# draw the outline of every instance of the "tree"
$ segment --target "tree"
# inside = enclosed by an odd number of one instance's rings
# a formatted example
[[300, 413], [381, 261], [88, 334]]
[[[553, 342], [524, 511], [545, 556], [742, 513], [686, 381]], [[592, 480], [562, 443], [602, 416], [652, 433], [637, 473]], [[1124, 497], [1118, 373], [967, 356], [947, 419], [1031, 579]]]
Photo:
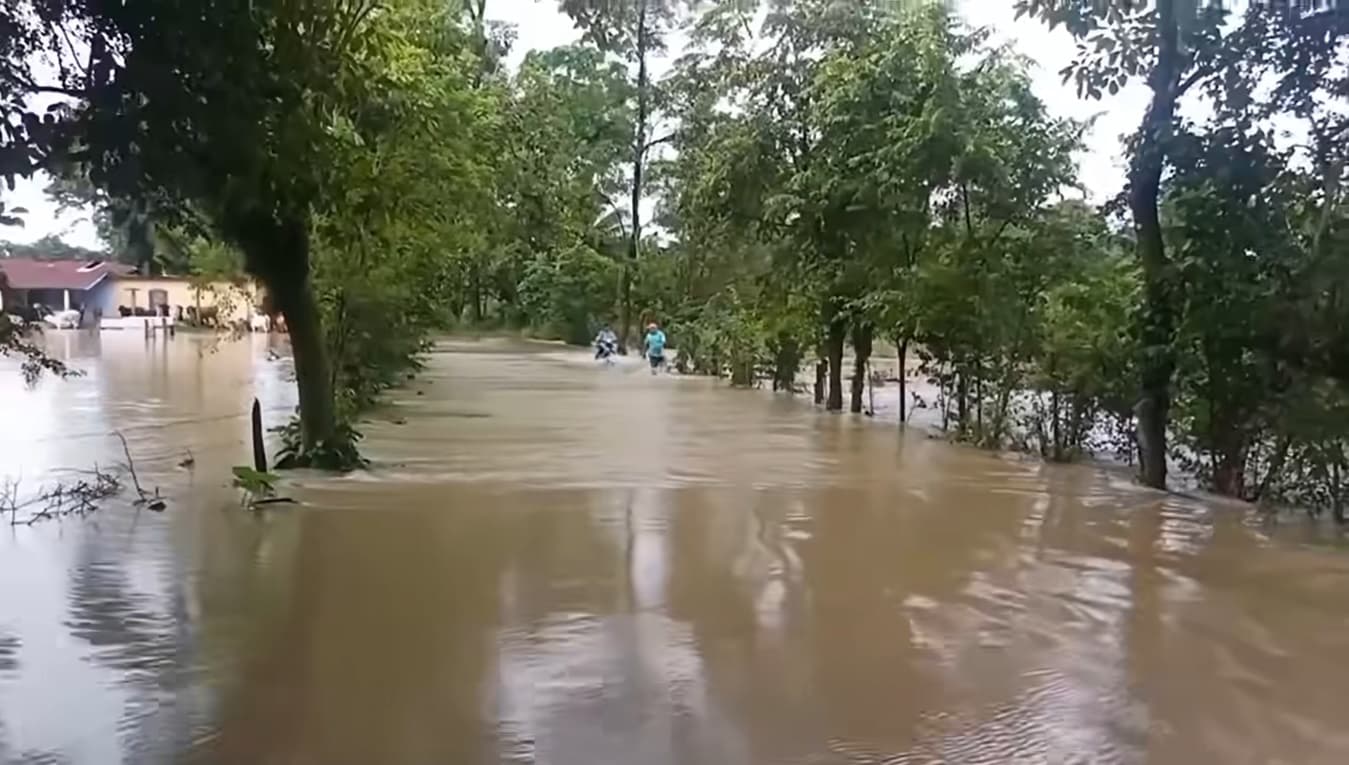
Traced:
[[[852, 257], [838, 283], [853, 324], [855, 360], [850, 410], [859, 413], [872, 336], [876, 328], [905, 348], [912, 326], [888, 306], [901, 301], [934, 219], [933, 194], [949, 183], [959, 141], [954, 139], [962, 90], [955, 69], [955, 58], [970, 52], [978, 40], [958, 33], [948, 10], [938, 4], [917, 7], [876, 26], [872, 34], [855, 47], [841, 47], [827, 57], [810, 93], [822, 132], [816, 181], [832, 195], [826, 206]], [[887, 300], [873, 298], [879, 290], [886, 292]]]
[[[26, 335], [31, 331], [40, 331], [40, 329], [30, 330], [21, 323], [17, 322], [7, 313], [0, 311], [0, 356], [18, 358], [21, 365], [21, 373], [28, 384], [33, 385], [40, 379], [43, 373], [51, 373], [61, 377], [71, 376], [77, 373], [67, 367], [61, 362], [49, 356]], [[4, 274], [0, 271], [0, 292], [7, 287]]]
[[16, 243], [10, 242], [0, 243], [0, 249], [5, 257], [28, 258], [47, 260], [82, 260], [87, 261], [104, 259], [106, 255], [98, 251], [68, 244], [57, 235], [47, 235], [31, 243]]
[[[545, 272], [563, 265], [564, 254], [583, 246], [587, 251], [618, 257], [624, 240], [621, 221], [613, 219], [610, 200], [620, 184], [619, 167], [627, 154], [631, 128], [629, 101], [630, 88], [622, 64], [606, 60], [604, 53], [590, 46], [570, 46], [527, 55], [513, 82], [505, 108], [498, 191], [504, 213], [496, 247], [501, 254], [497, 267], [498, 296], [504, 311], [529, 311], [517, 302], [525, 279], [538, 287], [539, 259], [560, 261], [543, 267]], [[594, 304], [588, 297], [574, 296], [594, 312], [581, 323], [591, 323], [611, 313], [617, 282], [606, 304]], [[535, 322], [541, 328], [556, 329], [556, 316], [510, 317], [521, 323]], [[578, 339], [585, 331], [575, 327], [565, 334]], [[591, 283], [583, 279], [572, 284]]]
[[[343, 146], [375, 139], [419, 107], [408, 99], [399, 60], [410, 42], [407, 31], [382, 22], [398, 14], [378, 11], [374, 0], [280, 0], [216, 3], [151, 0], [130, 6], [21, 4], [16, 16], [22, 44], [10, 44], [5, 95], [12, 110], [26, 92], [57, 91], [75, 100], [69, 107], [28, 122], [22, 134], [9, 130], [8, 156], [24, 155], [27, 168], [11, 159], [4, 170], [16, 174], [42, 167], [74, 167], [110, 198], [154, 203], [155, 216], [173, 222], [200, 213], [225, 240], [241, 250], [247, 271], [260, 280], [286, 317], [295, 355], [303, 447], [311, 450], [335, 436], [336, 421], [330, 362], [312, 280], [314, 212], [341, 178]], [[65, 53], [55, 39], [75, 34], [88, 54], [76, 62], [63, 55], [59, 84], [39, 83], [23, 66], [35, 50]], [[409, 0], [398, 7], [438, 18], [429, 1]]]
[[[1079, 93], [1098, 98], [1105, 89], [1114, 94], [1130, 77], [1145, 76], [1153, 95], [1140, 129], [1130, 144], [1130, 170], [1127, 200], [1136, 230], [1138, 259], [1143, 273], [1145, 301], [1139, 316], [1141, 395], [1138, 410], [1142, 478], [1147, 485], [1165, 486], [1168, 419], [1176, 357], [1173, 346], [1183, 294], [1163, 233], [1159, 208], [1164, 174], [1176, 146], [1177, 104], [1191, 91], [1203, 90], [1221, 101], [1225, 89], [1236, 96], [1245, 110], [1252, 104], [1252, 83], [1265, 75], [1275, 83], [1274, 97], [1267, 100], [1267, 109], [1311, 118], [1319, 168], [1332, 168], [1335, 140], [1349, 125], [1336, 124], [1328, 112], [1315, 108], [1314, 91], [1346, 81], [1335, 61], [1347, 19], [1341, 14], [1305, 15], [1292, 5], [1253, 3], [1237, 18], [1221, 4], [1201, 4], [1188, 0], [1155, 0], [1136, 9], [1085, 2], [1056, 3], [1043, 0], [1018, 0], [1018, 13], [1039, 16], [1052, 27], [1061, 24], [1079, 40], [1077, 60], [1062, 72], [1065, 78], [1076, 80]], [[1322, 175], [1329, 180], [1327, 200], [1335, 198], [1340, 169]]]
[[[387, 43], [372, 48], [371, 69], [385, 78], [386, 95], [364, 94], [354, 121], [335, 132], [331, 170], [322, 194], [313, 206], [314, 283], [324, 327], [325, 349], [334, 362], [330, 377], [341, 421], [372, 405], [379, 393], [416, 371], [428, 331], [446, 327], [451, 317], [446, 307], [460, 293], [464, 262], [478, 262], [489, 241], [483, 230], [498, 227], [496, 175], [503, 120], [501, 87], [482, 82], [483, 62], [463, 52], [474, 49], [476, 32], [437, 4], [411, 3], [387, 9], [376, 17], [373, 32]], [[362, 130], [362, 121], [379, 119], [377, 129]]]
[[1217, 4], [1201, 6], [1191, 0], [1159, 0], [1136, 8], [1078, 0], [1064, 3], [1045, 0], [1017, 0], [1017, 14], [1042, 17], [1052, 28], [1061, 24], [1078, 40], [1078, 58], [1063, 71], [1065, 81], [1075, 79], [1079, 94], [1099, 98], [1105, 90], [1115, 94], [1130, 77], [1144, 76], [1153, 95], [1131, 148], [1127, 200], [1136, 231], [1137, 255], [1143, 273], [1145, 302], [1139, 316], [1141, 393], [1137, 407], [1141, 479], [1148, 485], [1162, 489], [1166, 484], [1167, 424], [1171, 400], [1170, 387], [1176, 361], [1171, 346], [1176, 324], [1175, 287], [1166, 251], [1158, 208], [1162, 178], [1174, 131], [1177, 105], [1186, 92], [1218, 66], [1222, 39], [1221, 28], [1228, 14]]
[[[49, 372], [62, 376], [73, 374], [64, 364], [46, 354], [26, 337], [27, 328], [0, 309], [0, 356], [15, 357], [21, 359], [21, 372], [29, 385], [35, 384], [44, 372]], [[19, 216], [25, 214], [27, 210], [12, 208], [8, 209], [0, 202], [0, 226], [22, 226], [22, 220]], [[8, 287], [4, 273], [0, 270], [0, 296]], [[4, 15], [0, 12], [0, 23], [5, 21]], [[0, 43], [0, 53], [3, 53], [3, 43]]]
[[[669, 113], [680, 123], [670, 142], [674, 154], [652, 165], [660, 196], [656, 219], [675, 241], [653, 251], [640, 272], [641, 304], [666, 318], [684, 370], [721, 374], [729, 370], [734, 384], [751, 385], [758, 370], [771, 367], [775, 389], [792, 391], [803, 348], [814, 346], [815, 301], [804, 259], [792, 250], [779, 217], [768, 212], [769, 202], [781, 188], [786, 167], [775, 155], [778, 137], [766, 132], [770, 118], [759, 103], [751, 103], [753, 88], [761, 86], [750, 51], [754, 41], [752, 5], [729, 3], [709, 7], [690, 28], [691, 49], [679, 59], [664, 84]], [[721, 107], [723, 95], [738, 107], [749, 107], [735, 111]]]
[[[842, 223], [858, 251], [865, 293], [852, 306], [869, 333], [874, 327], [901, 349], [900, 367], [916, 327], [911, 309], [916, 266], [926, 250], [934, 219], [934, 194], [949, 183], [958, 142], [954, 140], [960, 89], [955, 68], [955, 58], [970, 51], [977, 40], [957, 32], [949, 11], [938, 3], [914, 8], [878, 27], [859, 51], [843, 50], [827, 61], [816, 87], [816, 101], [826, 133], [825, 151], [830, 187], [836, 190]], [[858, 349], [851, 409], [861, 408], [861, 371], [869, 355]], [[900, 391], [901, 408], [906, 394]]]
[[1267, 435], [1288, 373], [1275, 357], [1263, 351], [1260, 340], [1272, 330], [1263, 324], [1284, 312], [1280, 303], [1290, 298], [1290, 267], [1298, 261], [1289, 215], [1295, 207], [1296, 188], [1288, 182], [1286, 153], [1278, 151], [1266, 131], [1223, 127], [1199, 133], [1180, 131], [1172, 153], [1175, 175], [1169, 180], [1164, 208], [1169, 244], [1186, 293], [1177, 328], [1177, 439], [1197, 457], [1191, 469], [1221, 492], [1238, 498], [1246, 495], [1248, 453]]
[[116, 260], [136, 267], [142, 274], [161, 273], [160, 250], [158, 232], [151, 210], [152, 204], [146, 200], [114, 198], [88, 180], [87, 167], [68, 163], [48, 168], [55, 175], [44, 190], [47, 196], [57, 202], [59, 213], [92, 208], [92, 219], [100, 238]]
[[[271, 2], [204, 3], [151, 0], [130, 6], [20, 4], [18, 13], [42, 21], [46, 32], [27, 34], [29, 40], [77, 34], [88, 55], [70, 62], [64, 48], [48, 43], [63, 63], [57, 86], [10, 78], [11, 93], [55, 89], [77, 100], [72, 106], [44, 119], [55, 125], [45, 144], [9, 135], [11, 152], [21, 147], [33, 163], [27, 168], [8, 166], [9, 173], [75, 162], [95, 186], [120, 199], [161, 198], [197, 207], [208, 215], [225, 239], [241, 247], [248, 270], [262, 281], [287, 318], [294, 350], [305, 446], [312, 447], [332, 437], [336, 425], [328, 368], [310, 276], [310, 208], [320, 192], [333, 127], [351, 119], [344, 96], [377, 83], [353, 43], [375, 6], [370, 0], [275, 0]], [[10, 58], [7, 72], [21, 76], [25, 60]]]
[[643, 229], [641, 210], [647, 179], [648, 161], [653, 148], [670, 140], [671, 135], [655, 136], [654, 132], [661, 123], [661, 96], [651, 74], [652, 59], [666, 51], [667, 36], [678, 23], [687, 3], [683, 0], [561, 0], [561, 8], [582, 29], [585, 39], [600, 50], [618, 57], [635, 68], [632, 77], [633, 118], [631, 124], [627, 238], [627, 256], [621, 277], [620, 314], [618, 335], [620, 350], [626, 351], [632, 322], [632, 284], [641, 248]]
[[[1136, 455], [1131, 423], [1136, 395], [1133, 364], [1136, 356], [1131, 321], [1138, 289], [1137, 269], [1131, 256], [1132, 242], [1110, 228], [1103, 213], [1079, 201], [1066, 201], [1053, 206], [1032, 228], [1030, 246], [1042, 278], [1030, 298], [1033, 347], [1028, 386], [1032, 394], [1028, 423], [1031, 436], [1043, 457], [1056, 461], [1074, 460], [1102, 446], [1131, 461]], [[1107, 433], [1105, 444], [1093, 443], [1095, 434]]]
[[1299, 247], [1304, 254], [1302, 270], [1296, 276], [1297, 300], [1281, 318], [1282, 327], [1297, 327], [1278, 340], [1281, 358], [1317, 374], [1324, 373], [1349, 383], [1349, 355], [1345, 351], [1349, 318], [1346, 314], [1345, 285], [1349, 283], [1348, 261], [1340, 255], [1349, 237], [1343, 197], [1349, 168], [1349, 120], [1342, 107], [1349, 94], [1349, 14], [1331, 12], [1312, 15], [1278, 13], [1274, 8], [1251, 8], [1246, 17], [1243, 57], [1231, 64], [1225, 77], [1211, 79], [1206, 92], [1226, 124], [1258, 124], [1286, 129], [1290, 122], [1305, 131], [1308, 142], [1292, 145], [1292, 159], [1310, 169], [1301, 175], [1303, 204], [1298, 212]]

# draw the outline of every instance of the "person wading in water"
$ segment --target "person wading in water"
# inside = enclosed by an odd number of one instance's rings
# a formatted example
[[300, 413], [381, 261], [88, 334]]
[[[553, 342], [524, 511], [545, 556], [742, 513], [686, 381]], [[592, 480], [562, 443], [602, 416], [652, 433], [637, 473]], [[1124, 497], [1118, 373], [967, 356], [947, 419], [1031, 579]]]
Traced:
[[666, 342], [666, 337], [657, 324], [653, 322], [647, 325], [647, 333], [644, 339], [644, 348], [649, 361], [652, 375], [656, 375], [658, 370], [664, 363], [664, 350]]

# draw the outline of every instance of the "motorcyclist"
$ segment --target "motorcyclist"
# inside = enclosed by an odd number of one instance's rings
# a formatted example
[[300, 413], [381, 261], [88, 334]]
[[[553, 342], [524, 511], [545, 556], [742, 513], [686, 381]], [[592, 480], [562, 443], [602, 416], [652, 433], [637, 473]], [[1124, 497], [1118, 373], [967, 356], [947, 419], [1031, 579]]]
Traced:
[[595, 358], [598, 359], [608, 358], [617, 352], [617, 336], [607, 323], [597, 335], [594, 341], [596, 349]]

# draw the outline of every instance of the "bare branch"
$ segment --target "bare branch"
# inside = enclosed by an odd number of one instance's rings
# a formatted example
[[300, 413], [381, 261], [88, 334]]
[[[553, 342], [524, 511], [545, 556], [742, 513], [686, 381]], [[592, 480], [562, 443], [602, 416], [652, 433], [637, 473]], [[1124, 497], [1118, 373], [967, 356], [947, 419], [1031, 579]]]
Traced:
[[135, 471], [134, 462], [131, 456], [127, 442], [123, 434], [119, 431], [114, 431], [114, 435], [121, 441], [127, 461], [127, 466], [133, 481], [134, 486], [141, 499], [146, 498], [146, 493], [140, 485]]
[[42, 93], [63, 95], [73, 98], [86, 98], [86, 92], [81, 90], [71, 89], [66, 87], [31, 84], [26, 86], [26, 89], [34, 93]]
[[[71, 59], [75, 66], [80, 67], [80, 57], [77, 53], [74, 43], [71, 39], [66, 24], [58, 24], [57, 26], [66, 45], [70, 54]], [[81, 67], [79, 71], [87, 80], [89, 73], [88, 67]], [[62, 62], [62, 68], [64, 68], [64, 62]]]
[[614, 212], [615, 216], [619, 223], [622, 232], [625, 238], [628, 236], [628, 228], [625, 223], [624, 218], [621, 212], [621, 209], [603, 189], [597, 189], [598, 193]]
[[[6, 479], [0, 486], [0, 513], [9, 512], [11, 526], [32, 525], [42, 520], [57, 519], [72, 515], [84, 516], [98, 509], [100, 501], [116, 495], [121, 489], [121, 481], [113, 474], [100, 470], [96, 466], [92, 471], [78, 471], [89, 478], [56, 484], [24, 499], [20, 498], [18, 479]], [[37, 508], [31, 514], [23, 518], [18, 517], [19, 509]]]
[[668, 134], [646, 142], [643, 148], [643, 154], [658, 145], [670, 142], [676, 138], [678, 134], [677, 132], [672, 132]]
[[44, 93], [64, 95], [75, 98], [84, 98], [86, 94], [83, 90], [72, 89], [58, 85], [41, 85], [34, 80], [17, 72], [10, 71], [0, 73], [0, 77], [31, 93]]
[[987, 248], [991, 248], [998, 240], [1006, 229], [1013, 221], [1013, 216], [1010, 216], [1001, 222], [994, 233], [984, 245]]

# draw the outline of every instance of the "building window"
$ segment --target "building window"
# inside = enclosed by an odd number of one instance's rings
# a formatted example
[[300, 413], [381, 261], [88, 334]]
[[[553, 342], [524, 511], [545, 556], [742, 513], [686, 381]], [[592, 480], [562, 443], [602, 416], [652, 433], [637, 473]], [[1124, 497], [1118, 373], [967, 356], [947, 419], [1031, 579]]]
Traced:
[[151, 289], [148, 291], [149, 305], [155, 315], [167, 315], [168, 298], [167, 291], [163, 289]]

